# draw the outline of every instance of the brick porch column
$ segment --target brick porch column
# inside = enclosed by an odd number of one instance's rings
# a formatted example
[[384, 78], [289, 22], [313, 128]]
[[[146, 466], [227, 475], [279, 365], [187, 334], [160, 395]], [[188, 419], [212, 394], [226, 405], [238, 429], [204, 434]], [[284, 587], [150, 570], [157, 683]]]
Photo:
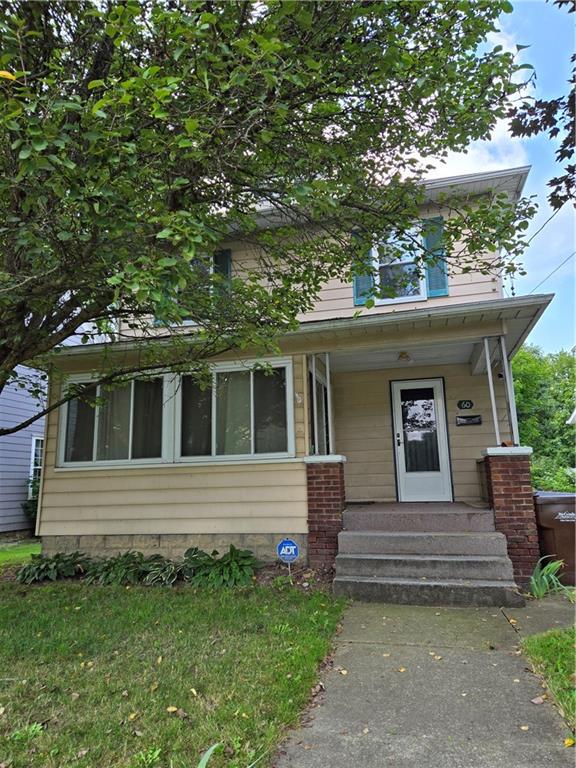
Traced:
[[314, 567], [333, 567], [338, 548], [338, 534], [342, 529], [342, 515], [345, 503], [344, 466], [345, 456], [310, 456], [305, 458], [307, 466], [308, 520], [308, 556], [309, 564]]
[[515, 578], [518, 585], [525, 587], [540, 556], [531, 476], [530, 457], [533, 449], [524, 447], [487, 448], [483, 453], [489, 502], [494, 512], [496, 530], [505, 534], [508, 544], [508, 553], [513, 565]]

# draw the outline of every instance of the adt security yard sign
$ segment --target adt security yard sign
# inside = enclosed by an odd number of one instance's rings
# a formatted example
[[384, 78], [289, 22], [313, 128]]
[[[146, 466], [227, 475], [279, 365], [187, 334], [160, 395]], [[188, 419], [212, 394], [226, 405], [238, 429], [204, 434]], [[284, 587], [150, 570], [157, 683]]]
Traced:
[[296, 560], [299, 556], [299, 547], [297, 543], [290, 539], [284, 539], [277, 544], [277, 553], [278, 557], [282, 562], [290, 564]]

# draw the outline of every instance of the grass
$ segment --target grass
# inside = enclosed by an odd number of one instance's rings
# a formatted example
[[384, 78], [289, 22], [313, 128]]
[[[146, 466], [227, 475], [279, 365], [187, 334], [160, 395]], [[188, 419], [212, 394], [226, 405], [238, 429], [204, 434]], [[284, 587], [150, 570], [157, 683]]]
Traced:
[[572, 730], [576, 730], [576, 671], [575, 654], [576, 632], [575, 628], [553, 630], [542, 634], [530, 636], [523, 641], [523, 649], [532, 662], [537, 672], [542, 675], [568, 725]]
[[281, 592], [265, 587], [214, 591], [144, 587], [94, 587], [72, 582], [36, 587], [0, 584], [0, 760], [14, 768], [59, 768], [77, 765], [84, 768], [195, 768], [202, 752], [215, 742], [223, 742], [226, 751], [214, 756], [209, 767], [245, 768], [264, 753], [259, 766], [269, 765], [277, 742], [306, 705], [321, 660], [326, 656], [342, 610], [343, 604], [320, 592], [307, 594], [292, 588]]
[[23, 564], [29, 561], [31, 555], [40, 553], [41, 546], [39, 541], [24, 541], [0, 545], [0, 570], [5, 566], [10, 566]]

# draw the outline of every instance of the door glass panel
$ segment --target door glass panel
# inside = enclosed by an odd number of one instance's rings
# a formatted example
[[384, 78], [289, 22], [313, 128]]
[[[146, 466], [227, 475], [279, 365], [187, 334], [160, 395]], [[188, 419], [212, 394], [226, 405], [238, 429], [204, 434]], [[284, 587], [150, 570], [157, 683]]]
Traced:
[[417, 472], [436, 471], [440, 470], [434, 390], [431, 386], [419, 388], [401, 389], [400, 393], [405, 464], [406, 472]]

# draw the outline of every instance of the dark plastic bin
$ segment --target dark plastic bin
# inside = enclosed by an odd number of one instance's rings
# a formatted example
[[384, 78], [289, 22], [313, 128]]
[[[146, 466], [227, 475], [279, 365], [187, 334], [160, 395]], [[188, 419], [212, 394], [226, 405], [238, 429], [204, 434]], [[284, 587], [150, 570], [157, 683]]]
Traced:
[[564, 563], [564, 568], [561, 574], [561, 581], [566, 585], [576, 586], [576, 494], [539, 491], [535, 492], [535, 505], [540, 547], [542, 556], [551, 556], [555, 559], [562, 559]]

